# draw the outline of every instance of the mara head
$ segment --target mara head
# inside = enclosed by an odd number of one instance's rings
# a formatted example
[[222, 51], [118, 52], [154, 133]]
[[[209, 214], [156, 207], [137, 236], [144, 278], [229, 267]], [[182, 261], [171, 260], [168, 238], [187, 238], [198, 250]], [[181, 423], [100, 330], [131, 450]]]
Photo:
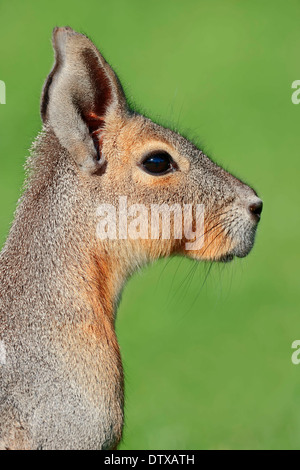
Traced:
[[43, 137], [56, 149], [60, 159], [65, 159], [80, 183], [80, 195], [77, 199], [76, 211], [84, 214], [85, 223], [94, 227], [92, 237], [98, 249], [108, 253], [111, 249], [118, 257], [125, 251], [128, 259], [134, 259], [136, 264], [175, 254], [179, 254], [201, 260], [224, 261], [246, 256], [253, 246], [257, 225], [260, 219], [262, 204], [254, 190], [211, 161], [204, 153], [180, 135], [155, 123], [129, 109], [121, 84], [112, 69], [89, 39], [69, 28], [55, 28], [53, 38], [56, 60], [44, 87], [41, 106], [41, 112], [44, 125]]

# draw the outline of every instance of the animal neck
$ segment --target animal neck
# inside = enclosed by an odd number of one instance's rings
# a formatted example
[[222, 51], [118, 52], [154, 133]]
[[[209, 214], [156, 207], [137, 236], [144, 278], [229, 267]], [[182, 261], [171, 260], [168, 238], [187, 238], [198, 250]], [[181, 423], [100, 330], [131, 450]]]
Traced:
[[[0, 260], [5, 267], [6, 278], [2, 282], [9, 288], [9, 283], [20, 303], [35, 298], [37, 303], [28, 315], [37, 317], [42, 314], [46, 323], [53, 321], [56, 325], [58, 317], [70, 327], [85, 323], [93, 325], [93, 329], [99, 331], [114, 327], [116, 311], [123, 286], [130, 272], [130, 262], [125, 258], [123, 262], [117, 251], [101, 245], [96, 235], [96, 210], [90, 207], [89, 202], [90, 197], [84, 182], [80, 178], [76, 169], [65, 156], [61, 154], [61, 148], [56, 148], [53, 136], [46, 136], [38, 146], [38, 154], [34, 156], [34, 167], [25, 191], [18, 208], [13, 226]], [[47, 143], [50, 138], [51, 153]]]
[[92, 250], [84, 256], [84, 260], [77, 270], [77, 279], [78, 291], [93, 314], [95, 321], [100, 326], [109, 324], [114, 327], [116, 317], [116, 313], [123, 287], [128, 277], [128, 269], [115, 257], [106, 253], [102, 252], [98, 249]]

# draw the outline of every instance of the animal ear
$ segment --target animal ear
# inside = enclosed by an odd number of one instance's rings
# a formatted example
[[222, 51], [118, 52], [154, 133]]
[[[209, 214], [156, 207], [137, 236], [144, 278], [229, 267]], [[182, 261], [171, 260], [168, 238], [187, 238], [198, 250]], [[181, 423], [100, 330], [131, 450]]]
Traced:
[[97, 171], [103, 163], [103, 157], [101, 153], [101, 131], [105, 124], [106, 117], [111, 110], [122, 113], [127, 109], [125, 96], [117, 77], [112, 69], [91, 41], [84, 35], [75, 32], [70, 28], [55, 28], [53, 34], [53, 44], [55, 52], [55, 64], [44, 86], [41, 104], [41, 113], [43, 122], [52, 128], [62, 146], [68, 150], [82, 169], [91, 172]]

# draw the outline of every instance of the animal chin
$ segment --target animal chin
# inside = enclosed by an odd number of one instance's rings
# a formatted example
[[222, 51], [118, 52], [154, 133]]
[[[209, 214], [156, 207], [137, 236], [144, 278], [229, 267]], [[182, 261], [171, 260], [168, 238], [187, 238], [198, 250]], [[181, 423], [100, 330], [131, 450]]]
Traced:
[[232, 261], [233, 261], [234, 257], [235, 257], [234, 254], [229, 253], [229, 254], [222, 255], [217, 261], [224, 263], [228, 263]]

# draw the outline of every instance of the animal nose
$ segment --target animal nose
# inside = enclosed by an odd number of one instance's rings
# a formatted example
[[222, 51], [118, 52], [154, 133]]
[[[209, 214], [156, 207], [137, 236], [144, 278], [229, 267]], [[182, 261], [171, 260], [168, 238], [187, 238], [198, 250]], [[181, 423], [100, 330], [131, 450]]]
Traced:
[[261, 200], [257, 200], [257, 201], [250, 204], [248, 208], [250, 212], [258, 223], [259, 219], [260, 220], [263, 207], [263, 203]]

